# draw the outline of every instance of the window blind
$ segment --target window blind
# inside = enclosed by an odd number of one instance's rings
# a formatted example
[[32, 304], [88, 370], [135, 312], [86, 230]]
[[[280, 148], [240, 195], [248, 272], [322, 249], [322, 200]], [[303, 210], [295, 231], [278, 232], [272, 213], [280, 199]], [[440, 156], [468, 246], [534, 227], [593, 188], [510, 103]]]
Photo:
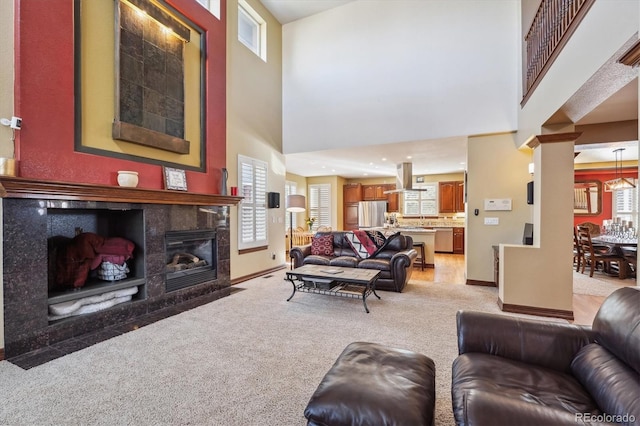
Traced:
[[243, 156], [238, 156], [238, 164], [240, 189], [240, 193], [244, 198], [239, 205], [239, 231], [238, 248], [243, 249], [261, 246], [268, 244], [267, 229], [267, 163], [262, 161]]
[[310, 217], [315, 217], [316, 220], [313, 226], [313, 230], [317, 229], [320, 226], [332, 226], [331, 209], [331, 184], [313, 184], [309, 186], [309, 211]]

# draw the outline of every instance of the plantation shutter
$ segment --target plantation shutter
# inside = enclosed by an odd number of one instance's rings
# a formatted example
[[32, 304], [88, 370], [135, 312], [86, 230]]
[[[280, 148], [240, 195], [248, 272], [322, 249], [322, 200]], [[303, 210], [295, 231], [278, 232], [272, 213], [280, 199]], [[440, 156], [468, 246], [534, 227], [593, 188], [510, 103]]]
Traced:
[[309, 186], [309, 211], [310, 217], [315, 217], [316, 219], [313, 226], [313, 230], [316, 230], [318, 226], [331, 226], [331, 186], [328, 184], [315, 184]]
[[268, 245], [267, 230], [267, 205], [266, 201], [267, 193], [267, 173], [268, 171], [266, 162], [243, 156], [238, 156], [238, 163], [240, 190], [240, 195], [244, 197], [239, 206], [239, 235], [238, 248], [243, 249], [263, 246]]

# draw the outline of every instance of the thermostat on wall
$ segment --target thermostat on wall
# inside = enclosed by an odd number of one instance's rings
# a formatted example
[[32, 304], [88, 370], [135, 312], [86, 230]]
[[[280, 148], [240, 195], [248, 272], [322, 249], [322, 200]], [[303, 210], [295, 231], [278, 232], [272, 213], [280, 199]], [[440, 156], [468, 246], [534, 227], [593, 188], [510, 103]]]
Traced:
[[508, 211], [512, 210], [512, 199], [484, 199], [484, 211]]

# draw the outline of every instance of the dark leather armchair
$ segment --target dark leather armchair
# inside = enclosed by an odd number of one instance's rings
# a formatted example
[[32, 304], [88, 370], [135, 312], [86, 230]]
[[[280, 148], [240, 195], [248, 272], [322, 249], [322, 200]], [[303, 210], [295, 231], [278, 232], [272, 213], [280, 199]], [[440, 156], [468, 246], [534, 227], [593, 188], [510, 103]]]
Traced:
[[640, 290], [627, 287], [615, 291], [606, 299], [595, 317], [592, 327], [541, 321], [486, 313], [459, 311], [457, 317], [459, 355], [452, 366], [452, 399], [455, 419], [458, 425], [488, 425], [507, 424], [530, 425], [598, 423], [616, 422], [624, 424], [637, 424], [640, 420]]

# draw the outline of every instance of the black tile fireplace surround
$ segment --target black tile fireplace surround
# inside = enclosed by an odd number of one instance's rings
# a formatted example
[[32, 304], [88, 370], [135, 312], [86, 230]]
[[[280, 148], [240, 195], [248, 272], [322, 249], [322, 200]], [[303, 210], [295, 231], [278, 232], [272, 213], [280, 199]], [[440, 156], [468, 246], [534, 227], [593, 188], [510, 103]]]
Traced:
[[[4, 317], [5, 359], [11, 358], [92, 332], [97, 332], [172, 308], [176, 312], [187, 306], [195, 306], [230, 295], [228, 206], [237, 204], [241, 198], [198, 194], [172, 193], [163, 191], [71, 184], [44, 183], [45, 189], [33, 189], [35, 183], [17, 178], [1, 178], [0, 183], [8, 192], [3, 199], [3, 245]], [[55, 235], [66, 234], [70, 238], [77, 229], [107, 236], [116, 236], [130, 239], [136, 244], [128, 278], [139, 290], [132, 300], [98, 312], [51, 321], [48, 316], [49, 306], [56, 295], [49, 292], [47, 240]], [[168, 293], [165, 288], [166, 270], [165, 235], [173, 231], [190, 231], [205, 230], [215, 235], [215, 273], [213, 279]]]

